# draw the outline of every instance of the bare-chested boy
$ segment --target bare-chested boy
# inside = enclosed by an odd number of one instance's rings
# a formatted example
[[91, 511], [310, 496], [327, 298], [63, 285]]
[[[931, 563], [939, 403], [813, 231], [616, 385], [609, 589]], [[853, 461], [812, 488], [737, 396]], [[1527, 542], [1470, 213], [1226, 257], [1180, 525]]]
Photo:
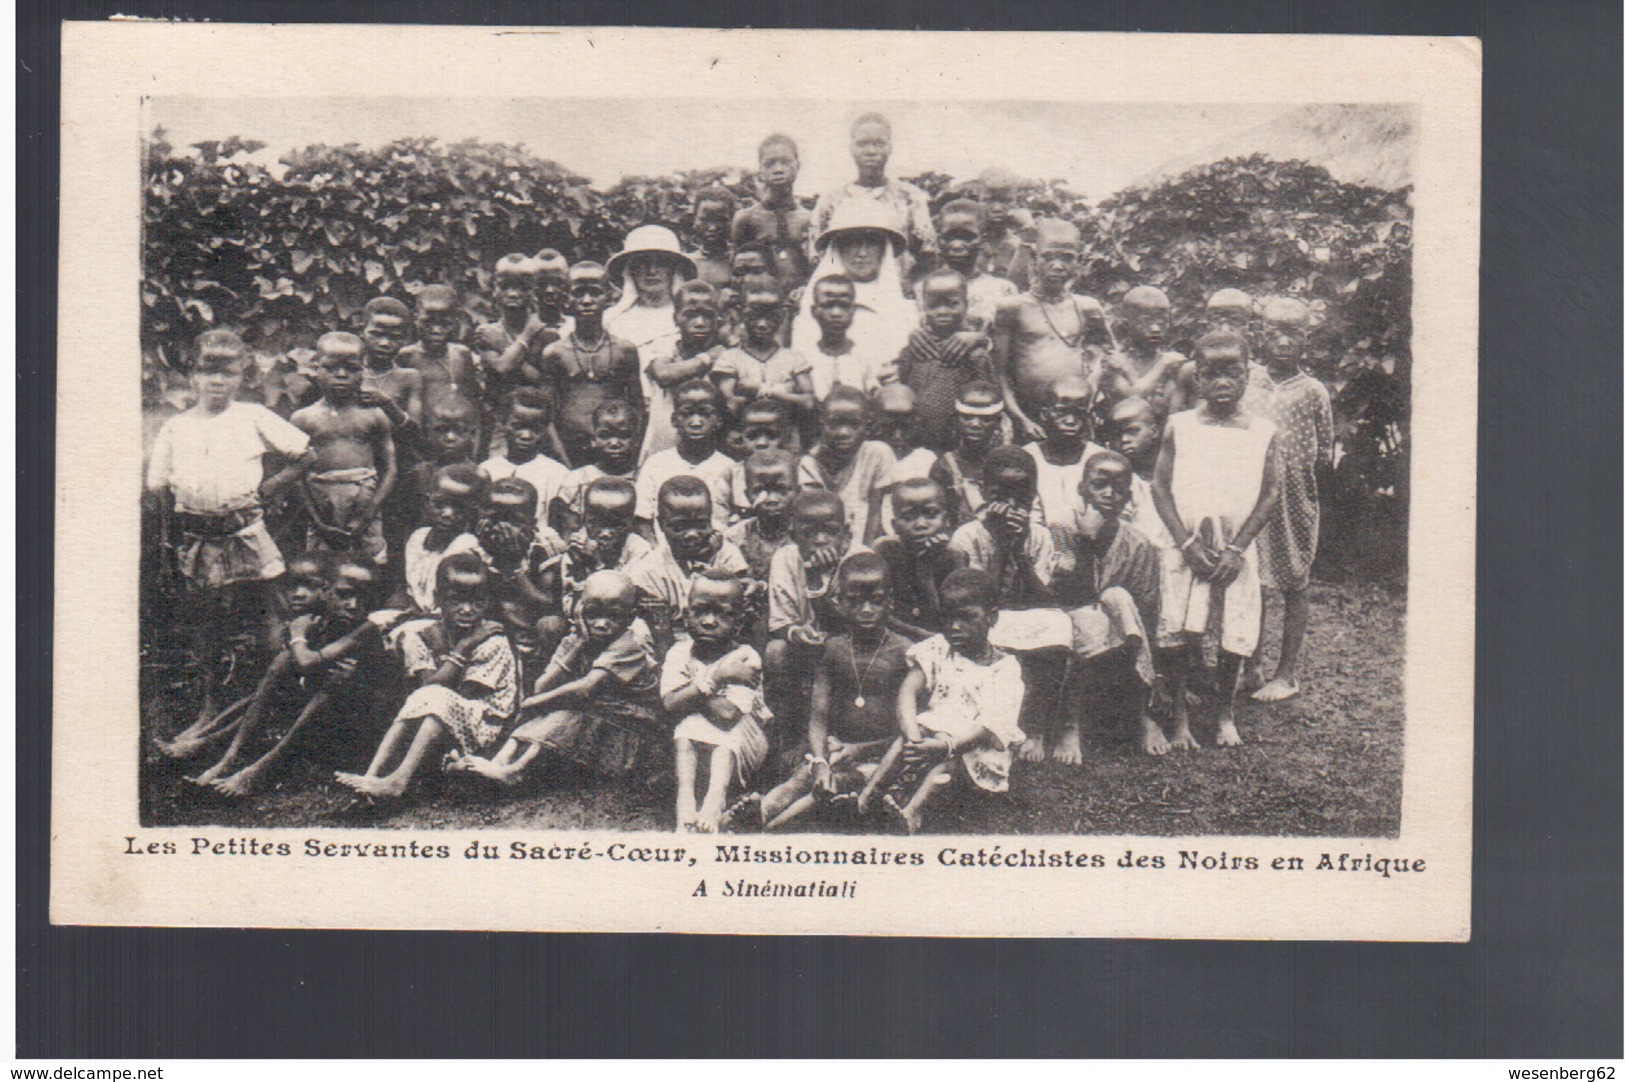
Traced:
[[398, 359], [398, 364], [418, 370], [422, 374], [424, 395], [430, 399], [457, 392], [477, 403], [483, 403], [483, 392], [474, 355], [469, 348], [452, 340], [457, 331], [459, 300], [456, 291], [448, 286], [436, 284], [423, 287], [418, 293], [416, 323], [419, 341], [402, 349]]
[[1000, 303], [994, 319], [994, 359], [1017, 438], [1025, 442], [1043, 438], [1044, 433], [1037, 419], [1051, 386], [1063, 376], [1082, 376], [1094, 381], [1104, 337], [1104, 315], [1098, 300], [1071, 291], [1080, 251], [1080, 233], [1073, 223], [1058, 219], [1040, 219], [1036, 224], [1035, 276], [1030, 291]]
[[387, 546], [380, 511], [397, 481], [397, 460], [391, 425], [383, 409], [360, 402], [363, 367], [363, 340], [344, 332], [332, 332], [317, 341], [317, 361], [323, 398], [293, 414], [292, 423], [309, 436], [316, 459], [303, 482], [310, 522], [308, 547], [354, 553], [382, 566], [387, 561]]
[[[787, 290], [795, 290], [804, 285], [812, 271], [808, 257], [811, 214], [802, 208], [793, 192], [799, 168], [798, 147], [789, 136], [774, 133], [761, 142], [758, 152], [758, 202], [736, 212], [732, 225], [732, 244], [737, 253], [754, 245], [765, 245], [774, 256], [775, 270]], [[733, 277], [741, 277], [736, 264]]]
[[611, 398], [624, 399], [642, 414], [643, 396], [636, 347], [607, 333], [602, 323], [607, 295], [607, 275], [601, 264], [583, 261], [570, 267], [570, 310], [576, 324], [570, 334], [548, 346], [542, 354], [542, 382], [552, 390], [557, 409], [555, 425], [570, 467], [579, 467], [591, 459], [592, 415], [600, 403]]
[[534, 313], [538, 268], [535, 260], [518, 253], [507, 255], [498, 260], [494, 269], [494, 297], [498, 311], [498, 319], [475, 327], [473, 338], [474, 348], [485, 373], [487, 393], [500, 401], [520, 385], [541, 383], [540, 362], [542, 350], [559, 336], [545, 325]]
[[1099, 388], [1102, 416], [1106, 416], [1116, 403], [1130, 397], [1139, 397], [1151, 404], [1161, 417], [1167, 417], [1176, 397], [1179, 377], [1186, 360], [1183, 354], [1164, 348], [1170, 331], [1171, 304], [1164, 291], [1152, 286], [1136, 286], [1124, 295], [1117, 337], [1120, 347], [1110, 355], [1102, 369]]
[[732, 277], [729, 255], [731, 227], [738, 203], [732, 192], [720, 186], [712, 185], [701, 189], [694, 196], [691, 235], [698, 249], [692, 255], [699, 280], [719, 290], [727, 285]]

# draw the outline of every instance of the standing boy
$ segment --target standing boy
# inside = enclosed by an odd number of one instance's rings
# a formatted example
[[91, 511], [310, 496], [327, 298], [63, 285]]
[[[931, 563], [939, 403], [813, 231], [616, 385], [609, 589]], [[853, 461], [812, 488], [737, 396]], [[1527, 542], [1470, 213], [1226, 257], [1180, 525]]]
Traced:
[[967, 330], [967, 286], [965, 277], [957, 270], [943, 269], [929, 273], [920, 284], [922, 326], [912, 332], [897, 361], [898, 379], [914, 392], [918, 422], [917, 435], [924, 446], [938, 453], [952, 449], [957, 439], [954, 405], [960, 390], [973, 381], [989, 382], [996, 378], [986, 338], [982, 334]]
[[1137, 286], [1126, 292], [1122, 304], [1123, 314], [1118, 333], [1119, 348], [1112, 353], [1103, 368], [1099, 391], [1102, 414], [1107, 414], [1112, 406], [1126, 397], [1144, 398], [1163, 418], [1168, 415], [1176, 396], [1180, 373], [1186, 362], [1184, 355], [1164, 348], [1170, 328], [1171, 305], [1164, 291], [1151, 286]]
[[293, 414], [292, 423], [308, 435], [315, 460], [303, 483], [310, 523], [308, 547], [353, 553], [381, 567], [387, 560], [387, 545], [380, 511], [397, 482], [397, 460], [390, 422], [382, 409], [360, 403], [363, 345], [361, 339], [348, 333], [334, 332], [322, 336], [317, 342], [317, 361], [323, 398]]
[[669, 479], [680, 476], [691, 476], [703, 481], [711, 495], [714, 528], [720, 532], [728, 525], [731, 500], [731, 479], [734, 462], [719, 451], [723, 413], [723, 396], [714, 384], [702, 379], [691, 379], [677, 388], [673, 395], [673, 425], [677, 433], [677, 445], [650, 456], [640, 468], [637, 481], [638, 497], [638, 517], [648, 523], [656, 519], [658, 492]]
[[583, 261], [569, 268], [570, 310], [576, 324], [568, 335], [544, 348], [542, 359], [542, 383], [552, 391], [557, 412], [555, 425], [570, 467], [579, 467], [591, 459], [591, 418], [598, 405], [609, 398], [620, 398], [641, 412], [644, 401], [635, 346], [606, 332], [602, 322], [607, 292], [607, 276], [601, 264]]
[[801, 206], [793, 191], [799, 168], [799, 156], [796, 144], [788, 135], [772, 134], [761, 142], [758, 152], [758, 203], [739, 210], [734, 216], [731, 232], [732, 245], [736, 251], [758, 245], [767, 247], [773, 255], [777, 273], [786, 290], [797, 290], [804, 285], [811, 273], [809, 258], [811, 214]]
[[984, 270], [983, 208], [970, 200], [958, 199], [943, 207], [937, 223], [942, 263], [947, 268], [959, 273], [966, 281], [967, 303], [966, 323], [971, 329], [990, 334], [998, 305], [1003, 300], [1017, 296], [1020, 292], [1010, 280]]

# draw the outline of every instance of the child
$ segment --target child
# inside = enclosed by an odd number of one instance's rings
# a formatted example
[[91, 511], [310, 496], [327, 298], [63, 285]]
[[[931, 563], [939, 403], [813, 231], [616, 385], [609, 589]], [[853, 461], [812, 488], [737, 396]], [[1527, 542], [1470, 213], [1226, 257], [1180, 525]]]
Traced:
[[967, 297], [966, 324], [969, 329], [985, 334], [991, 331], [998, 304], [1004, 299], [1017, 296], [1019, 291], [1009, 279], [985, 271], [983, 267], [983, 212], [980, 204], [959, 198], [943, 206], [937, 225], [942, 263], [947, 268], [960, 274], [965, 279]]
[[887, 444], [864, 438], [868, 426], [870, 401], [861, 393], [845, 386], [834, 389], [819, 408], [819, 440], [801, 460], [800, 477], [803, 488], [821, 488], [838, 495], [845, 508], [848, 530], [852, 538], [866, 545], [881, 533], [883, 501], [894, 480], [895, 458]]
[[657, 493], [666, 481], [677, 476], [693, 476], [705, 483], [711, 495], [714, 528], [719, 531], [727, 527], [731, 502], [731, 475], [734, 462], [719, 451], [724, 402], [721, 391], [708, 380], [692, 379], [679, 386], [673, 394], [672, 422], [677, 434], [677, 445], [649, 457], [640, 468], [637, 483], [639, 497], [638, 517], [648, 523], [655, 518]]
[[991, 644], [988, 635], [999, 618], [996, 585], [985, 573], [968, 569], [955, 572], [942, 585], [945, 632], [913, 645], [905, 652], [910, 668], [898, 693], [898, 726], [902, 734], [892, 742], [858, 800], [861, 813], [880, 795], [910, 833], [918, 833], [932, 799], [964, 779], [981, 791], [1007, 792], [1014, 748], [1025, 737], [1017, 722], [1025, 691], [1020, 663]]
[[725, 531], [725, 537], [739, 547], [745, 559], [750, 579], [756, 582], [767, 583], [773, 554], [790, 540], [790, 505], [800, 490], [797, 456], [781, 448], [769, 448], [753, 452], [743, 464], [746, 516]]
[[950, 524], [956, 525], [969, 521], [983, 504], [982, 485], [983, 467], [987, 456], [996, 444], [1005, 410], [1004, 400], [999, 388], [991, 383], [973, 382], [962, 387], [955, 401], [955, 410], [958, 438], [954, 448], [940, 455], [929, 476], [941, 485], [948, 499]]
[[1036, 420], [1050, 387], [1063, 376], [1079, 376], [1093, 380], [1101, 346], [1110, 342], [1099, 301], [1071, 291], [1080, 249], [1080, 233], [1070, 221], [1042, 218], [1036, 223], [1035, 278], [1029, 291], [999, 303], [994, 322], [994, 359], [1017, 438], [1024, 443], [1044, 438], [1043, 430]]
[[822, 402], [836, 385], [845, 385], [868, 395], [884, 384], [898, 381], [895, 364], [891, 363], [907, 334], [906, 330], [881, 358], [879, 348], [860, 353], [850, 335], [858, 308], [853, 279], [844, 274], [832, 273], [818, 278], [812, 286], [807, 304], [817, 334], [806, 333], [804, 324], [794, 332], [794, 344], [801, 349], [809, 338], [815, 343], [805, 354], [810, 366], [814, 395]]
[[1157, 512], [1153, 492], [1153, 477], [1161, 443], [1162, 425], [1150, 404], [1139, 398], [1127, 398], [1114, 405], [1109, 418], [1112, 446], [1128, 460], [1132, 469], [1130, 501], [1121, 517], [1163, 551], [1176, 550], [1173, 541]]
[[[731, 783], [744, 784], [766, 756], [769, 744], [764, 728], [772, 719], [761, 690], [762, 661], [753, 647], [736, 641], [745, 608], [745, 587], [736, 577], [709, 569], [695, 576], [688, 599], [689, 639], [676, 643], [665, 658], [660, 677], [661, 702], [667, 716], [680, 718], [673, 731], [676, 756], [676, 830], [709, 833], [717, 831]], [[698, 755], [701, 748], [709, 749], [707, 787], [702, 801], [697, 792]]]
[[895, 602], [889, 626], [912, 642], [922, 640], [943, 630], [939, 588], [948, 575], [969, 565], [968, 557], [962, 550], [952, 547], [946, 497], [942, 486], [932, 478], [903, 480], [893, 488], [890, 498], [893, 534], [876, 540], [873, 550], [887, 562]]
[[1161, 417], [1167, 416], [1178, 394], [1179, 376], [1187, 360], [1183, 354], [1163, 348], [1170, 328], [1170, 302], [1163, 290], [1150, 286], [1136, 286], [1124, 295], [1118, 336], [1119, 348], [1110, 355], [1102, 369], [1099, 392], [1103, 415], [1119, 401], [1129, 397], [1139, 397], [1151, 404]]
[[549, 511], [562, 489], [569, 471], [564, 465], [543, 451], [552, 434], [552, 401], [544, 389], [533, 386], [521, 386], [514, 390], [509, 400], [505, 419], [506, 443], [504, 453], [487, 458], [480, 466], [481, 472], [492, 482], [518, 477], [532, 485], [538, 494], [537, 527], [547, 527]]
[[1009, 279], [1018, 291], [1028, 289], [1031, 258], [1030, 246], [1021, 234], [1033, 227], [1031, 212], [1016, 205], [1020, 181], [1016, 176], [999, 167], [989, 167], [979, 176], [980, 204], [986, 217], [982, 245], [982, 264], [989, 274]]
[[[205, 727], [216, 717], [217, 655], [229, 637], [263, 623], [265, 602], [262, 584], [283, 573], [283, 559], [264, 522], [264, 502], [301, 477], [315, 459], [307, 435], [263, 406], [235, 401], [249, 356], [246, 345], [232, 331], [210, 330], [199, 336], [191, 380], [199, 398], [192, 407], [166, 421], [153, 444], [145, 485], [159, 502], [161, 544], [186, 584], [191, 649], [200, 669], [200, 702], [196, 727]], [[280, 455], [288, 464], [274, 474], [268, 474], [263, 463], [268, 454]]]
[[541, 605], [546, 599], [540, 588], [541, 569], [549, 559], [565, 550], [565, 542], [554, 530], [537, 520], [538, 493], [530, 483], [518, 477], [509, 477], [491, 484], [475, 533], [479, 546], [496, 581], [508, 596], [521, 596]]
[[417, 369], [398, 365], [399, 354], [412, 336], [412, 315], [405, 305], [393, 298], [379, 297], [368, 301], [363, 310], [364, 323], [361, 335], [365, 350], [365, 368], [362, 383], [362, 396], [377, 400], [366, 402], [385, 410], [396, 430], [397, 439], [409, 421], [413, 426], [422, 425], [424, 404], [422, 375]]
[[651, 455], [674, 447], [678, 441], [672, 419], [671, 390], [693, 379], [713, 377], [714, 368], [724, 352], [719, 335], [719, 299], [717, 291], [704, 281], [685, 282], [676, 292], [676, 318], [678, 333], [674, 351], [652, 361], [647, 368], [649, 394], [647, 426], [640, 454], [640, 461], [646, 461]]
[[[1061, 700], [1058, 694], [1067, 674], [1067, 650], [1072, 644], [1071, 626], [1055, 600], [1050, 584], [1057, 559], [1053, 535], [1036, 508], [1036, 465], [1030, 455], [1018, 448], [1000, 447], [989, 453], [983, 472], [986, 500], [974, 517], [956, 530], [948, 546], [964, 554], [970, 568], [988, 573], [996, 585], [1001, 618], [992, 638], [996, 645], [1017, 654], [1029, 686], [1033, 689], [1024, 707], [1026, 717], [1040, 720], [1033, 728], [1046, 728], [1042, 720], [1054, 718]], [[1023, 758], [1037, 761], [1046, 756], [1046, 733], [1041, 731], [1022, 748]]]
[[529, 596], [510, 596], [499, 598], [498, 612], [518, 668], [518, 683], [521, 693], [533, 688], [545, 672], [553, 650], [544, 648], [546, 637], [542, 628], [543, 610]]
[[758, 148], [758, 203], [737, 211], [732, 222], [731, 241], [736, 253], [754, 246], [763, 246], [770, 253], [785, 290], [796, 290], [804, 285], [810, 273], [809, 250], [811, 214], [800, 205], [793, 191], [799, 170], [799, 149], [789, 136], [774, 133], [763, 140]]
[[749, 569], [738, 547], [725, 539], [715, 528], [710, 487], [693, 475], [677, 475], [661, 484], [656, 500], [658, 532], [655, 549], [627, 567], [627, 573], [640, 592], [640, 611], [653, 636], [662, 657], [676, 636], [686, 635], [686, 602], [694, 576], [708, 569], [739, 577]]
[[[406, 538], [422, 513], [424, 501], [434, 486], [436, 470], [453, 465], [473, 466], [478, 424], [478, 412], [472, 403], [460, 396], [436, 397], [427, 404], [426, 423], [415, 459], [403, 471], [397, 490], [406, 492], [400, 500], [392, 501], [386, 512], [399, 505], [399, 519], [404, 525], [401, 548], [404, 554]], [[413, 497], [410, 505], [406, 501], [407, 496]], [[386, 529], [393, 525], [386, 519]], [[400, 571], [393, 572], [398, 579]]]
[[484, 402], [483, 390], [474, 356], [470, 348], [451, 340], [457, 331], [459, 299], [456, 291], [449, 286], [433, 284], [422, 287], [417, 296], [417, 328], [419, 341], [402, 349], [398, 358], [398, 364], [418, 370], [422, 377], [424, 397], [431, 399], [449, 394], [459, 394], [475, 402]]
[[574, 621], [583, 584], [591, 575], [602, 570], [625, 571], [653, 550], [652, 544], [633, 531], [637, 492], [631, 482], [622, 478], [604, 477], [592, 482], [582, 495], [583, 515], [580, 527], [572, 531], [565, 543], [565, 549], [539, 566], [540, 588], [548, 614], [544, 619], [544, 634], [549, 645], [557, 643]]
[[[766, 277], [779, 278], [772, 250], [760, 245], [752, 245], [735, 250], [730, 261], [731, 274], [729, 284], [718, 293], [719, 311], [719, 338], [727, 347], [737, 346], [743, 337], [743, 306], [744, 284], [752, 279]], [[780, 327], [781, 336], [787, 329]]]
[[738, 204], [732, 192], [718, 185], [708, 185], [694, 194], [691, 235], [698, 248], [692, 257], [696, 270], [696, 279], [719, 289], [727, 285], [732, 277], [729, 256], [731, 226]]
[[574, 321], [567, 311], [569, 292], [569, 263], [557, 250], [549, 248], [541, 251], [534, 257], [536, 274], [535, 315], [545, 328], [558, 339], [568, 336], [574, 327]]
[[[1211, 295], [1204, 306], [1205, 331], [1232, 331], [1250, 343], [1258, 329], [1257, 304], [1250, 294], [1236, 288], [1221, 288]], [[1196, 407], [1198, 401], [1195, 386], [1195, 364], [1188, 360], [1181, 368], [1170, 413]], [[1248, 367], [1248, 386], [1242, 401], [1242, 409], [1251, 411], [1260, 400], [1260, 396], [1267, 397], [1272, 385], [1265, 366], [1251, 361]]]
[[501, 624], [485, 619], [490, 605], [490, 576], [480, 556], [468, 551], [447, 557], [437, 567], [435, 589], [441, 608], [440, 620], [404, 627], [401, 644], [407, 675], [418, 680], [418, 687], [405, 701], [378, 747], [365, 773], [337, 772], [334, 779], [370, 802], [398, 800], [430, 753], [450, 740], [462, 754], [479, 754], [492, 746], [518, 702], [517, 667]]
[[774, 641], [769, 644], [766, 660], [770, 684], [782, 673], [804, 671], [793, 657], [796, 647], [820, 646], [827, 632], [839, 621], [830, 590], [836, 565], [851, 549], [851, 539], [840, 498], [825, 490], [812, 489], [799, 492], [789, 506], [791, 544], [780, 546], [771, 557], [767, 580], [768, 602], [768, 630]]
[[570, 310], [575, 324], [571, 332], [542, 350], [542, 384], [551, 390], [556, 410], [555, 427], [569, 466], [579, 467], [591, 460], [591, 417], [598, 406], [607, 399], [619, 398], [641, 411], [643, 396], [637, 350], [633, 344], [606, 331], [603, 318], [607, 281], [605, 269], [597, 263], [583, 262], [570, 266]]
[[495, 756], [489, 759], [452, 750], [443, 768], [449, 772], [468, 771], [513, 786], [544, 750], [577, 762], [598, 775], [617, 777], [645, 767], [664, 749], [658, 692], [660, 669], [647, 628], [637, 617], [637, 592], [624, 574], [600, 569], [582, 583], [580, 607], [569, 635], [559, 644], [546, 669], [519, 708], [528, 719], [518, 726]]
[[966, 330], [967, 295], [965, 278], [958, 271], [943, 269], [929, 273], [920, 284], [922, 326], [912, 333], [898, 360], [898, 377], [915, 393], [919, 422], [920, 443], [936, 452], [950, 451], [955, 444], [954, 404], [960, 391], [972, 381], [991, 382], [996, 376], [984, 336]]
[[[767, 450], [797, 451], [800, 445], [788, 405], [779, 399], [764, 398], [745, 404], [740, 415], [740, 435], [745, 453], [744, 458], [734, 464], [731, 473], [731, 505], [737, 517], [750, 515], [751, 502], [746, 491], [745, 462], [756, 452]], [[799, 488], [799, 479], [794, 484]], [[799, 462], [798, 453], [794, 458]]]
[[919, 444], [917, 398], [907, 385], [899, 383], [883, 387], [874, 395], [873, 436], [891, 448], [896, 464], [893, 477], [898, 481], [927, 477], [937, 458], [936, 452]]
[[[1069, 695], [1062, 700], [1089, 710], [1125, 707], [1139, 720], [1142, 746], [1151, 755], [1167, 753], [1167, 739], [1148, 713], [1149, 694], [1155, 675], [1148, 628], [1156, 629], [1160, 602], [1161, 550], [1121, 517], [1131, 498], [1133, 471], [1127, 459], [1113, 451], [1098, 451], [1085, 460], [1080, 486], [1081, 507], [1067, 525], [1054, 527], [1058, 557], [1052, 585], [1058, 601], [1071, 618], [1076, 679], [1071, 686], [1082, 692], [1082, 699]], [[1064, 763], [1080, 763], [1079, 710], [1064, 710], [1053, 758]]]
[[[1234, 721], [1234, 701], [1240, 664], [1256, 650], [1261, 622], [1261, 602], [1254, 542], [1279, 503], [1275, 425], [1239, 408], [1246, 384], [1248, 353], [1246, 341], [1231, 331], [1206, 334], [1195, 347], [1196, 386], [1202, 405], [1170, 416], [1161, 445], [1153, 487], [1157, 510], [1183, 559], [1163, 580], [1162, 605], [1188, 642], [1204, 634], [1216, 609], [1222, 611], [1218, 677], [1220, 697], [1217, 742], [1224, 747], [1241, 743]], [[1193, 659], [1189, 645], [1173, 663], [1174, 747], [1195, 747], [1184, 691]]]
[[1024, 447], [1037, 466], [1038, 499], [1046, 522], [1053, 526], [1069, 526], [1079, 506], [1078, 495], [1085, 459], [1103, 449], [1092, 440], [1090, 406], [1093, 395], [1091, 386], [1079, 376], [1067, 376], [1057, 381], [1050, 390], [1040, 416], [1047, 436]]
[[589, 486], [599, 479], [612, 478], [634, 481], [638, 475], [636, 456], [636, 418], [629, 404], [617, 399], [611, 399], [602, 403], [594, 410], [592, 422], [592, 462], [568, 471], [559, 487], [549, 520], [561, 534], [568, 535], [580, 524], [584, 510], [584, 495]]
[[710, 375], [725, 396], [732, 412], [737, 416], [748, 402], [764, 397], [783, 401], [800, 417], [810, 416], [816, 404], [810, 364], [799, 352], [779, 345], [778, 338], [786, 305], [782, 288], [774, 279], [763, 277], [744, 282], [742, 323], [744, 336], [740, 345], [722, 353]]
[[397, 482], [397, 460], [391, 425], [383, 410], [361, 404], [363, 341], [351, 334], [333, 331], [317, 341], [317, 361], [323, 396], [316, 403], [295, 412], [290, 421], [309, 437], [315, 460], [304, 479], [305, 503], [310, 522], [307, 544], [313, 548], [357, 553], [380, 567], [387, 561], [386, 537], [379, 513]]
[[157, 749], [170, 759], [186, 759], [233, 736], [242, 723], [243, 712], [261, 699], [269, 686], [280, 680], [288, 665], [286, 654], [288, 625], [308, 615], [321, 612], [328, 599], [335, 573], [331, 554], [324, 552], [306, 552], [289, 558], [277, 583], [281, 612], [285, 619], [276, 636], [278, 650], [255, 692], [238, 700], [215, 715], [198, 721], [170, 740], [157, 742]]
[[[288, 645], [272, 662], [241, 719], [226, 751], [218, 762], [192, 780], [231, 798], [251, 795], [259, 790], [269, 772], [312, 721], [364, 716], [372, 704], [366, 700], [383, 661], [383, 638], [381, 628], [366, 618], [367, 601], [376, 583], [375, 569], [350, 559], [336, 567], [305, 557], [290, 561], [290, 574], [327, 576], [316, 607], [293, 618], [288, 629]], [[281, 715], [284, 707], [293, 719], [263, 754], [246, 766], [237, 767], [252, 740], [263, 741], [261, 728], [269, 713]], [[295, 706], [302, 691], [304, 700]]]
[[493, 272], [494, 294], [498, 315], [495, 321], [478, 325], [473, 334], [474, 349], [486, 376], [487, 391], [499, 401], [519, 386], [539, 384], [541, 380], [541, 354], [544, 348], [559, 337], [556, 331], [548, 327], [534, 312], [539, 272], [537, 261], [520, 254], [508, 254], [498, 260]]
[[1317, 548], [1320, 513], [1316, 469], [1332, 463], [1333, 421], [1329, 393], [1303, 366], [1311, 311], [1299, 300], [1273, 297], [1261, 306], [1262, 335], [1272, 390], [1258, 410], [1276, 426], [1280, 497], [1278, 506], [1259, 538], [1261, 585], [1282, 595], [1284, 607], [1280, 658], [1272, 679], [1252, 695], [1259, 702], [1279, 702], [1299, 694], [1298, 668], [1309, 619], [1309, 580]]
[[910, 268], [915, 260], [929, 261], [936, 251], [937, 238], [930, 214], [929, 200], [923, 191], [909, 182], [888, 178], [885, 171], [892, 150], [892, 133], [889, 121], [879, 113], [865, 113], [854, 121], [851, 131], [851, 153], [858, 172], [857, 180], [834, 189], [819, 197], [813, 209], [809, 233], [815, 241], [837, 221], [836, 210], [853, 202], [884, 213], [883, 220], [899, 235], [908, 265], [902, 268], [904, 281], [908, 279]]
[[898, 695], [909, 669], [906, 655], [911, 643], [887, 627], [894, 597], [886, 562], [873, 553], [857, 552], [843, 560], [836, 573], [836, 603], [851, 631], [832, 637], [819, 648], [814, 670], [805, 758], [784, 782], [764, 796], [749, 795], [729, 809], [729, 822], [753, 819], [768, 830], [781, 829], [831, 796], [855, 797], [897, 731]]
[[408, 605], [421, 615], [437, 611], [435, 590], [439, 577], [439, 566], [446, 558], [463, 553], [479, 553], [479, 543], [474, 533], [486, 496], [487, 479], [471, 464], [461, 463], [437, 469], [426, 497], [428, 524], [414, 531], [406, 542], [404, 557], [405, 598], [398, 598], [395, 607], [404, 608]]

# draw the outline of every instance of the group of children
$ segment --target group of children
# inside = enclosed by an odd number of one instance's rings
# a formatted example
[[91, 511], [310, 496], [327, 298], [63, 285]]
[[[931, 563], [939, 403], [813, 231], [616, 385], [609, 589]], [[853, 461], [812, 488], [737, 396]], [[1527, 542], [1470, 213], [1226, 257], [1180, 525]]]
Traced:
[[[316, 343], [313, 379], [278, 410], [237, 400], [250, 352], [229, 330], [202, 334], [192, 370], [197, 404], [164, 424], [147, 467], [168, 566], [186, 586], [177, 617], [191, 631], [200, 687], [197, 719], [158, 750], [202, 765], [191, 780], [230, 797], [256, 792], [287, 755], [325, 751], [361, 804], [394, 804], [427, 769], [506, 787], [573, 768], [645, 782], [675, 775], [678, 830], [780, 829], [813, 812], [889, 816], [914, 832], [941, 793], [1007, 790], [1016, 759], [1082, 762], [1081, 724], [1130, 724], [1147, 753], [1194, 746], [1192, 701], [1212, 703], [1217, 744], [1239, 744], [1233, 702], [1245, 676], [1266, 703], [1295, 695], [1319, 519], [1314, 471], [1331, 455], [1330, 399], [1304, 366], [1310, 310], [1299, 301], [1219, 291], [1190, 358], [1168, 349], [1169, 299], [1152, 286], [1129, 290], [1112, 325], [1101, 303], [1073, 291], [1080, 241], [1070, 222], [1040, 219], [1014, 244], [1004, 180], [992, 173], [982, 202], [956, 199], [933, 216], [917, 190], [883, 176], [890, 127], [872, 114], [853, 127], [858, 181], [824, 197], [810, 216], [793, 197], [797, 148], [783, 135], [762, 142], [762, 200], [741, 210], [724, 189], [699, 193], [691, 255], [664, 226], [639, 226], [608, 265], [511, 254], [495, 265], [496, 319], [458, 342], [458, 295], [443, 285], [367, 304], [361, 333], [329, 332]], [[275, 637], [256, 689], [232, 704], [219, 703], [218, 643], [256, 623]], [[1267, 684], [1255, 671], [1266, 586], [1285, 598], [1281, 662]], [[1217, 663], [1203, 679], [1205, 642]]]

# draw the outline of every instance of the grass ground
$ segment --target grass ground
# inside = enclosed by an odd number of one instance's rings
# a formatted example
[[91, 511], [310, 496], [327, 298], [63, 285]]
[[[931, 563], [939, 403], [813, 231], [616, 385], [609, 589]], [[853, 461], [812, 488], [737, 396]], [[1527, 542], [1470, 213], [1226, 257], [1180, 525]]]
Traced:
[[[1399, 829], [1404, 713], [1401, 681], [1404, 650], [1404, 596], [1402, 590], [1375, 584], [1316, 583], [1303, 693], [1297, 699], [1268, 707], [1245, 702], [1238, 723], [1246, 743], [1235, 750], [1213, 748], [1211, 726], [1195, 725], [1204, 749], [1153, 759], [1138, 751], [1126, 734], [1085, 731], [1083, 767], [1017, 763], [1009, 794], [945, 804], [929, 828], [935, 833], [1052, 834], [1394, 836]], [[511, 793], [435, 776], [407, 806], [371, 823], [381, 827], [670, 830], [671, 796], [638, 783], [595, 780], [561, 774]], [[296, 762], [261, 796], [239, 804], [201, 795], [175, 771], [147, 767], [142, 780], [142, 822], [149, 826], [217, 824], [234, 827], [349, 826], [344, 813], [352, 794], [331, 782], [331, 768]], [[163, 736], [181, 727], [161, 704], [150, 700], [146, 727]], [[363, 769], [371, 748], [361, 752], [346, 768]]]

